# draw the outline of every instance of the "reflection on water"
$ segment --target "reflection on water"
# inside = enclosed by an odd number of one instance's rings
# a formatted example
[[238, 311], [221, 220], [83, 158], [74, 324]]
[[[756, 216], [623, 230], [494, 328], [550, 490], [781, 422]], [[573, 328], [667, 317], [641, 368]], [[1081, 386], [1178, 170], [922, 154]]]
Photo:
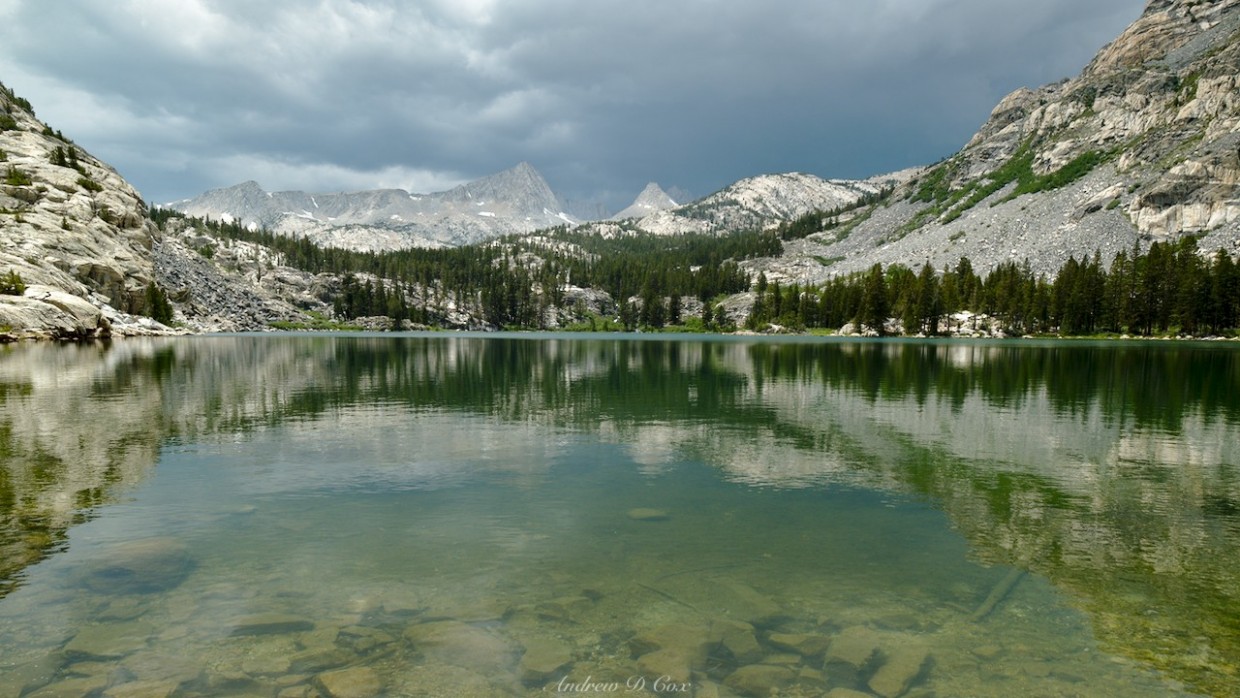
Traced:
[[823, 695], [840, 687], [878, 695], [1151, 695], [1237, 692], [1240, 639], [1240, 481], [1240, 353], [1229, 347], [1195, 344], [639, 341], [590, 337], [223, 337], [119, 342], [109, 346], [19, 346], [0, 353], [0, 576], [0, 695], [542, 695], [547, 691], [655, 693]]

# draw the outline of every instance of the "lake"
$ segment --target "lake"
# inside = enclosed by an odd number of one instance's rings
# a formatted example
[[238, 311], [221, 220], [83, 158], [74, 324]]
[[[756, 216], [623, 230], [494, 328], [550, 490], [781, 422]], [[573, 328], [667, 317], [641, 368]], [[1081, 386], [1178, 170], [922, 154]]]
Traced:
[[0, 696], [451, 696], [639, 695], [1127, 696], [1240, 695], [1240, 347], [1219, 342], [980, 342], [592, 335], [306, 335], [137, 339], [90, 345], [25, 344], [0, 348]]

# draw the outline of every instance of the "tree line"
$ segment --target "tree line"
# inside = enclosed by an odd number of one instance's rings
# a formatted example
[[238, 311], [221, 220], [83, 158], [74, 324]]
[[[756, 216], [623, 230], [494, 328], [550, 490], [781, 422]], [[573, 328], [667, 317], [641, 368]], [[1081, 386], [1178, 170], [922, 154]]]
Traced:
[[[458, 308], [479, 308], [485, 321], [497, 327], [541, 328], [549, 308], [564, 306], [564, 294], [569, 285], [604, 290], [618, 301], [626, 327], [659, 326], [678, 316], [678, 299], [688, 296], [706, 300], [748, 290], [751, 278], [737, 263], [741, 260], [782, 254], [782, 244], [776, 232], [744, 231], [721, 236], [693, 233], [663, 236], [640, 234], [606, 235], [559, 226], [531, 236], [511, 235], [469, 246], [439, 249], [411, 248], [381, 253], [320, 246], [306, 238], [280, 235], [264, 228], [252, 229], [236, 221], [226, 222], [188, 217], [166, 209], [152, 209], [151, 218], [162, 227], [176, 217], [219, 238], [261, 244], [275, 253], [279, 263], [312, 273], [329, 273], [343, 278], [342, 288], [331, 301], [338, 319], [384, 314], [434, 326], [445, 319], [437, 309], [450, 302]], [[626, 298], [641, 297], [645, 302], [626, 309]]]
[[[758, 331], [775, 324], [794, 331], [818, 328], [837, 330], [850, 322], [884, 334], [897, 330], [909, 335], [942, 333], [944, 320], [963, 310], [992, 317], [1010, 334], [1219, 335], [1240, 329], [1240, 268], [1225, 250], [1203, 256], [1194, 237], [1121, 251], [1105, 266], [1099, 254], [1067, 260], [1053, 276], [1035, 274], [1029, 263], [1003, 262], [981, 276], [967, 257], [940, 271], [926, 263], [916, 270], [901, 264], [881, 265], [816, 284], [770, 282], [764, 274], [752, 280], [739, 261], [782, 254], [782, 239], [797, 238], [840, 212], [817, 212], [775, 230], [738, 232], [728, 235], [686, 234], [667, 236], [640, 234], [603, 235], [584, 229], [553, 228], [532, 236], [512, 235], [479, 244], [455, 248], [365, 252], [318, 246], [309, 240], [217, 221], [190, 220], [218, 237], [261, 244], [276, 252], [282, 264], [314, 273], [332, 273], [344, 279], [332, 303], [338, 320], [378, 314], [428, 325], [444, 324], [441, 308], [475, 309], [493, 327], [543, 328], [549, 308], [563, 308], [569, 286], [604, 290], [616, 301], [618, 321], [627, 330], [685, 324], [684, 298], [696, 298], [701, 304], [700, 328], [728, 327], [717, 301], [729, 295], [753, 290], [754, 300], [745, 326]], [[183, 214], [156, 209], [151, 216], [160, 224]]]
[[1065, 335], [1122, 334], [1145, 336], [1179, 334], [1199, 336], [1226, 334], [1240, 328], [1240, 269], [1225, 249], [1203, 257], [1195, 238], [1186, 237], [1174, 242], [1155, 242], [1146, 250], [1121, 251], [1104, 267], [1099, 253], [1080, 259], [1071, 256], [1052, 277], [1035, 274], [1028, 263], [1004, 262], [980, 277], [967, 257], [938, 273], [926, 262], [917, 272], [901, 264], [875, 265], [867, 271], [835, 278], [822, 285], [808, 288], [795, 284], [783, 286], [760, 277], [755, 286], [756, 297], [747, 325], [756, 330], [773, 323], [790, 328], [839, 328], [850, 321], [885, 335], [890, 319], [896, 319], [905, 334], [939, 334], [943, 318], [962, 311], [988, 315], [998, 320], [1009, 334], [1061, 334]]

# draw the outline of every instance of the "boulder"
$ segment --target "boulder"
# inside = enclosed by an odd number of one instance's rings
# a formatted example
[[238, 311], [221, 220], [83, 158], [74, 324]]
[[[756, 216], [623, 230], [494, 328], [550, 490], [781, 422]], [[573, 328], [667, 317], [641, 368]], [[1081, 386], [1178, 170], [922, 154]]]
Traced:
[[711, 647], [718, 642], [712, 639], [712, 635], [706, 627], [674, 624], [669, 624], [645, 631], [633, 637], [629, 643], [634, 656], [643, 656], [659, 650], [674, 650], [676, 654], [685, 658], [692, 668], [703, 667]]
[[718, 639], [719, 644], [740, 664], [750, 664], [759, 662], [766, 653], [758, 642], [752, 625], [744, 622], [722, 619], [712, 623], [711, 630], [712, 636]]
[[865, 669], [877, 656], [880, 650], [881, 642], [881, 637], [879, 633], [865, 626], [853, 626], [845, 629], [833, 637], [825, 655], [825, 661], [828, 665], [833, 664], [842, 664], [858, 671]]
[[515, 667], [517, 650], [508, 640], [491, 631], [454, 620], [444, 620], [411, 625], [404, 631], [404, 636], [415, 648], [428, 658], [447, 664], [469, 669], [487, 676], [492, 676], [510, 671]]
[[65, 646], [63, 650], [66, 657], [72, 662], [91, 661], [108, 661], [117, 660], [147, 647], [152, 635], [152, 628], [143, 622], [129, 623], [89, 625], [80, 630]]
[[10, 333], [41, 338], [75, 340], [108, 337], [112, 331], [100, 310], [82, 298], [57, 290], [40, 286], [28, 286], [24, 296], [0, 295], [0, 328], [6, 328]]
[[231, 634], [235, 636], [252, 635], [282, 634], [308, 631], [314, 629], [314, 623], [306, 618], [289, 614], [275, 613], [263, 613], [242, 617], [232, 622], [233, 629]]
[[372, 698], [381, 694], [383, 687], [382, 681], [377, 673], [369, 667], [352, 667], [323, 673], [317, 676], [315, 682], [327, 698]]
[[797, 677], [796, 672], [787, 667], [758, 664], [753, 664], [738, 668], [724, 680], [724, 684], [729, 688], [745, 696], [766, 697], [777, 691], [781, 691], [793, 684]]
[[522, 680], [527, 683], [540, 683], [552, 678], [555, 674], [571, 664], [573, 659], [572, 648], [564, 642], [549, 638], [533, 638], [525, 643], [525, 650], [518, 667]]
[[868, 685], [871, 690], [884, 698], [897, 698], [905, 694], [922, 673], [929, 659], [927, 650], [917, 647], [901, 647], [892, 650], [875, 674], [870, 678]]
[[102, 558], [86, 563], [77, 573], [79, 583], [94, 592], [108, 594], [145, 593], [161, 592], [179, 586], [194, 568], [195, 564], [186, 547], [178, 539], [167, 537], [155, 537], [120, 544], [105, 550]]
[[813, 657], [823, 654], [831, 642], [830, 638], [822, 635], [810, 634], [772, 633], [767, 638], [771, 645], [777, 648], [793, 652], [804, 657]]

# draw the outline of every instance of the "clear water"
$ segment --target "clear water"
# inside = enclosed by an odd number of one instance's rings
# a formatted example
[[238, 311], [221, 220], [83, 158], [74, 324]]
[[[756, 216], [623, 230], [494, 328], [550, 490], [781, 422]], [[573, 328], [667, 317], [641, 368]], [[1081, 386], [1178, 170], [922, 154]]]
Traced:
[[842, 687], [882, 696], [1152, 696], [1235, 693], [1238, 626], [1237, 394], [1240, 355], [1230, 347], [622, 340], [614, 338], [341, 337], [284, 336], [135, 341], [104, 348], [22, 346], [0, 356], [0, 445], [7, 595], [0, 599], [0, 695], [188, 696], [666, 694], [819, 696]]

